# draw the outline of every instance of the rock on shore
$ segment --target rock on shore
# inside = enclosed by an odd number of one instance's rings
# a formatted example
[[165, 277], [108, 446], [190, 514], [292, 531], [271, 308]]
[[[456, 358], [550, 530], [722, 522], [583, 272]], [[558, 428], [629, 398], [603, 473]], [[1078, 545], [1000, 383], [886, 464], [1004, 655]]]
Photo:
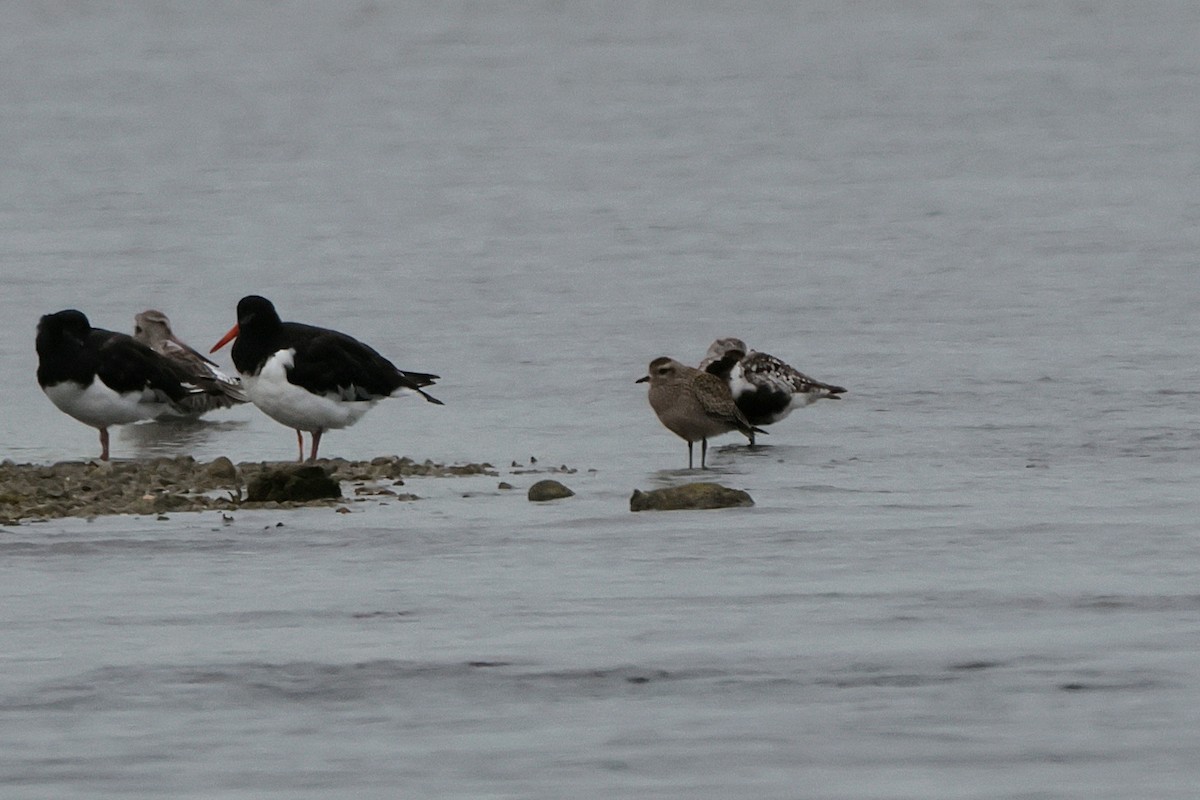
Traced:
[[535, 483], [529, 488], [527, 496], [531, 502], [542, 502], [574, 496], [575, 492], [557, 480], [549, 479], [543, 479]]
[[304, 502], [325, 499], [338, 498], [342, 496], [340, 483], [336, 480], [323, 468], [317, 465], [298, 464], [285, 466], [263, 471], [248, 483], [246, 491], [246, 500], [252, 502]]
[[751, 506], [755, 503], [746, 491], [729, 488], [716, 483], [706, 482], [697, 482], [674, 487], [658, 489], [645, 492], [635, 489], [630, 501], [630, 510], [634, 512], [650, 510], [670, 510], [709, 509]]
[[[113, 514], [160, 514], [171, 511], [328, 505], [336, 501], [332, 496], [305, 498], [266, 493], [262, 499], [250, 499], [246, 490], [265, 474], [298, 467], [294, 464], [248, 462], [235, 465], [224, 456], [205, 464], [188, 456], [133, 462], [62, 462], [51, 465], [16, 464], [7, 460], [0, 463], [0, 524], [18, 524], [23, 520], [97, 516]], [[494, 467], [488, 463], [449, 465], [415, 461], [407, 457], [385, 456], [366, 461], [348, 461], [344, 459], [322, 459], [310, 466], [327, 475], [328, 485], [348, 481], [394, 481], [413, 476], [443, 477], [498, 474]]]

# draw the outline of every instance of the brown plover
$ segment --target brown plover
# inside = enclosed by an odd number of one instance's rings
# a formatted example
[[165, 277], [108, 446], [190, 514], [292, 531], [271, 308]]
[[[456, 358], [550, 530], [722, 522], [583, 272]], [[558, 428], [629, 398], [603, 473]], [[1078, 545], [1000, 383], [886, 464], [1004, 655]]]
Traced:
[[650, 362], [648, 374], [635, 382], [650, 384], [648, 395], [650, 404], [663, 425], [688, 443], [689, 469], [693, 468], [693, 444], [697, 439], [702, 443], [701, 468], [706, 468], [707, 438], [736, 430], [753, 439], [754, 432], [766, 433], [755, 428], [738, 409], [728, 385], [716, 376], [666, 357], [660, 357]]
[[222, 372], [216, 364], [176, 337], [172, 330], [168, 317], [159, 310], [147, 310], [135, 315], [134, 338], [179, 365], [195, 385], [203, 387], [206, 391], [186, 398], [181, 405], [187, 412], [184, 416], [195, 417], [212, 410], [231, 407], [248, 401], [238, 378], [229, 376]]

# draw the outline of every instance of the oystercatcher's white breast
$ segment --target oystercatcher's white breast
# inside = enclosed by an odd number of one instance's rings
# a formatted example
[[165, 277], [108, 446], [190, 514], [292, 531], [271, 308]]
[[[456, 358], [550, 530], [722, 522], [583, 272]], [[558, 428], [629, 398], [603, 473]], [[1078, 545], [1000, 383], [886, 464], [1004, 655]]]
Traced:
[[346, 400], [334, 393], [322, 395], [288, 380], [288, 370], [294, 365], [295, 349], [280, 349], [267, 360], [257, 375], [242, 375], [243, 389], [255, 406], [277, 421], [294, 429], [311, 432], [321, 430], [343, 428], [353, 424], [374, 405], [375, 401]]
[[154, 418], [171, 410], [171, 406], [162, 395], [151, 390], [119, 394], [97, 378], [86, 387], [69, 380], [43, 388], [46, 394], [59, 409], [83, 423], [100, 428]]

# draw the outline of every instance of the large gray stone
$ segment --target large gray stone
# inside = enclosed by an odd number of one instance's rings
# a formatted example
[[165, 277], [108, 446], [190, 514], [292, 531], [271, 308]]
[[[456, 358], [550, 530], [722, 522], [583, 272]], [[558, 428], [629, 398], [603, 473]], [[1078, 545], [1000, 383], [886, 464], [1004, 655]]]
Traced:
[[324, 468], [314, 465], [293, 465], [267, 469], [249, 481], [246, 500], [253, 502], [303, 502], [328, 498], [337, 498], [342, 496], [340, 484], [329, 475]]
[[551, 479], [545, 479], [535, 483], [528, 489], [528, 500], [535, 502], [541, 502], [573, 496], [574, 492], [559, 481]]
[[630, 501], [630, 511], [710, 509], [752, 506], [754, 501], [746, 491], [729, 488], [713, 482], [696, 482], [679, 486], [653, 490], [645, 492], [635, 489]]

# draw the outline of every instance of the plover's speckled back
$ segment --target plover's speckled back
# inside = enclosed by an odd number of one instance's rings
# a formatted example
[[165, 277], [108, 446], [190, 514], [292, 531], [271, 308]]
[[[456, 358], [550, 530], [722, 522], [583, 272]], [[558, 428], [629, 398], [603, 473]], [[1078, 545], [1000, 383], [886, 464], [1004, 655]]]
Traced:
[[648, 398], [651, 406], [664, 426], [688, 442], [689, 469], [693, 468], [693, 443], [698, 439], [702, 445], [701, 468], [706, 468], [707, 438], [735, 430], [742, 432], [752, 439], [755, 429], [738, 409], [728, 385], [718, 377], [704, 371], [687, 366], [671, 358], [661, 357], [650, 362], [648, 374], [637, 381], [650, 383]]
[[836, 399], [847, 390], [842, 387], [817, 381], [772, 355], [748, 349], [742, 340], [730, 337], [718, 339], [712, 343], [700, 365], [701, 369], [720, 378], [727, 383], [739, 409], [752, 425], [768, 425], [782, 420], [796, 408], [811, 404], [822, 398]]
[[173, 361], [185, 370], [193, 383], [204, 388], [205, 392], [187, 397], [179, 404], [188, 411], [187, 416], [194, 417], [215, 409], [226, 408], [249, 401], [241, 389], [241, 381], [222, 372], [215, 363], [176, 337], [172, 330], [168, 317], [161, 311], [149, 309], [135, 315], [134, 338]]

